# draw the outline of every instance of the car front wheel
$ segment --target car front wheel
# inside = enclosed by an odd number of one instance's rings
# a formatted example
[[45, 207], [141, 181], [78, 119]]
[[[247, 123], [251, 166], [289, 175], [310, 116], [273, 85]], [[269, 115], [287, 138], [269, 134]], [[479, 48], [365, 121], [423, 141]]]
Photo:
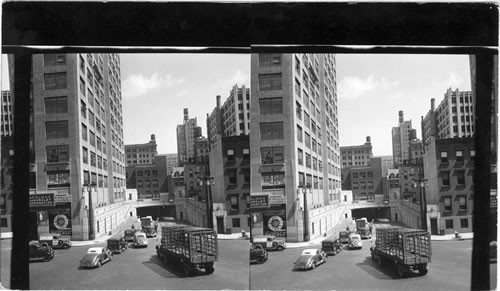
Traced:
[[46, 255], [48, 256], [43, 257], [43, 261], [46, 262], [50, 261], [52, 259], [50, 255]]

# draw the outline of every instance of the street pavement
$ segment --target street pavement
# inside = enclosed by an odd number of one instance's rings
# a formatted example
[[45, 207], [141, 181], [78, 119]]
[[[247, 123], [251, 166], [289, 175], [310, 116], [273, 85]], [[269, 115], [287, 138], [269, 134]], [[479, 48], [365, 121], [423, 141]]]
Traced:
[[[344, 249], [337, 255], [328, 257], [327, 262], [310, 271], [293, 271], [293, 263], [299, 256], [303, 249], [310, 248], [321, 248], [320, 243], [299, 246], [293, 245], [282, 251], [275, 251], [269, 252], [268, 261], [262, 264], [252, 264], [250, 268], [250, 286], [252, 290], [260, 290], [264, 289], [271, 290], [470, 290], [472, 246], [472, 240], [462, 240], [432, 241], [432, 260], [428, 265], [429, 272], [424, 276], [416, 274], [406, 278], [399, 278], [395, 267], [390, 265], [382, 267], [372, 260], [369, 249], [375, 243], [375, 238], [363, 240], [363, 246], [361, 250], [349, 250], [345, 244]], [[493, 290], [496, 286], [496, 276], [497, 272], [496, 263], [490, 264], [491, 284]]]

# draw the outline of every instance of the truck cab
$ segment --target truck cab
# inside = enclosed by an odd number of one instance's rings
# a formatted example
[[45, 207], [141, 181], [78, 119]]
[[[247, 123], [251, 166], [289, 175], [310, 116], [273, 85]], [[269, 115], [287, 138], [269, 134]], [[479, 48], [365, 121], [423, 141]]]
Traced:
[[258, 236], [254, 236], [252, 242], [253, 246], [256, 248], [262, 248], [268, 250], [284, 250], [286, 247], [286, 243], [284, 239], [280, 239], [275, 236], [269, 235], [262, 235]]

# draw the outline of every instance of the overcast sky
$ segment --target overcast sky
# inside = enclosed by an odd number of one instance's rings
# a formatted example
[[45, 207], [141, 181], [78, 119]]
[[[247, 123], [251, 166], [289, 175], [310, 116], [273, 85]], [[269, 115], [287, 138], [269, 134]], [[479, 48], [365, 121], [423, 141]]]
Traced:
[[[341, 146], [357, 145], [363, 144], [367, 136], [371, 136], [374, 156], [392, 155], [391, 128], [398, 124], [398, 111], [403, 109], [405, 120], [411, 120], [419, 138], [421, 137], [420, 120], [430, 108], [430, 99], [435, 98], [437, 107], [448, 87], [470, 90], [470, 77], [468, 55], [428, 55], [336, 54], [340, 142]], [[190, 118], [196, 118], [206, 137], [206, 114], [211, 112], [215, 106], [216, 95], [221, 95], [222, 103], [228, 97], [230, 90], [234, 84], [250, 86], [250, 55], [229, 54], [121, 54], [122, 88], [125, 144], [148, 143], [151, 134], [156, 134], [159, 154], [177, 153], [176, 134], [176, 125], [183, 122], [183, 108], [188, 108]], [[2, 61], [2, 89], [8, 89], [6, 78], [6, 62]]]

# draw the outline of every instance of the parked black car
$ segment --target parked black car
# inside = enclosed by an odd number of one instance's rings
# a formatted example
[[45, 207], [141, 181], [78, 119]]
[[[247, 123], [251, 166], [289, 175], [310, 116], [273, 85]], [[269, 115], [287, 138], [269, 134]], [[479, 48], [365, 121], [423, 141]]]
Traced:
[[111, 252], [116, 253], [121, 253], [127, 249], [128, 248], [128, 244], [123, 237], [115, 237], [113, 238], [109, 238], [107, 241], [107, 247]]
[[267, 261], [268, 257], [268, 253], [265, 249], [259, 248], [251, 248], [250, 251], [250, 263], [256, 263], [261, 264]]
[[29, 259], [30, 261], [35, 260], [42, 260], [46, 262], [47, 262], [53, 259], [54, 255], [54, 251], [51, 247], [44, 245], [43, 245], [38, 242], [33, 242], [29, 244]]
[[328, 255], [335, 255], [339, 253], [342, 249], [342, 244], [339, 239], [334, 239], [336, 240], [326, 240], [322, 241], [322, 250]]
[[350, 232], [346, 231], [340, 231], [339, 234], [339, 241], [343, 244], [348, 243], [349, 241], [349, 236]]
[[129, 242], [133, 242], [134, 241], [134, 237], [136, 230], [134, 229], [128, 229], [124, 231], [124, 237], [125, 241]]

